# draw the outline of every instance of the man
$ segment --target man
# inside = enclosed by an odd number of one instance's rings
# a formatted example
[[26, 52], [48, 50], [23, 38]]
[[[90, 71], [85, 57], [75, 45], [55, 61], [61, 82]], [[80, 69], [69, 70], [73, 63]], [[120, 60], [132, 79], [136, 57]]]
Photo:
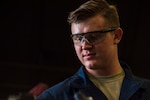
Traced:
[[74, 11], [69, 14], [68, 21], [71, 26], [71, 30], [72, 34], [71, 35], [76, 53], [83, 66], [79, 69], [77, 73], [63, 81], [48, 89], [39, 96], [36, 100], [150, 100], [150, 81], [145, 79], [138, 78], [132, 74], [128, 65], [118, 59], [118, 45], [123, 35], [123, 31], [120, 26], [119, 18], [117, 10], [115, 6], [109, 4], [104, 0], [89, 0]]

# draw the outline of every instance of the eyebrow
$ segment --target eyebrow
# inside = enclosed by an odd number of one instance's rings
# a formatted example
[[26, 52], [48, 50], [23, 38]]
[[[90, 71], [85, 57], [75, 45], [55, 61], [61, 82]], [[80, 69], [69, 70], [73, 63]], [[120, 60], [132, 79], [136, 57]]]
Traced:
[[103, 33], [110, 32], [116, 30], [116, 28], [114, 29], [110, 29], [102, 30], [94, 31], [83, 33], [77, 33], [69, 35], [71, 36], [71, 37], [80, 35], [84, 36], [83, 35], [91, 33], [91, 34], [94, 33], [98, 33], [96, 32]]

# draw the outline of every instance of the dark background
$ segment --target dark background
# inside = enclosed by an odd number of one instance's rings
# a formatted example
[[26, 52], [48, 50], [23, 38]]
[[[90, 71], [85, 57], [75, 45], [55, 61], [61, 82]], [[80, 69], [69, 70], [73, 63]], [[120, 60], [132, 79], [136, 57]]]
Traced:
[[[42, 82], [49, 84], [51, 86], [60, 81], [73, 74], [80, 67], [80, 63], [75, 55], [71, 39], [70, 38], [70, 29], [67, 20], [68, 13], [79, 6], [79, 5], [88, 0], [62, 0], [58, 1], [46, 0], [1, 0], [0, 3], [0, 98], [4, 98], [11, 94], [22, 92], [26, 92], [39, 83]], [[149, 64], [150, 50], [149, 46], [150, 44], [149, 34], [150, 24], [150, 7], [148, 1], [134, 0], [110, 0], [108, 1], [117, 6], [119, 11], [121, 26], [124, 31], [123, 39], [119, 45], [119, 58], [123, 60], [129, 64], [133, 70], [133, 73], [138, 76], [150, 79], [150, 68]]]

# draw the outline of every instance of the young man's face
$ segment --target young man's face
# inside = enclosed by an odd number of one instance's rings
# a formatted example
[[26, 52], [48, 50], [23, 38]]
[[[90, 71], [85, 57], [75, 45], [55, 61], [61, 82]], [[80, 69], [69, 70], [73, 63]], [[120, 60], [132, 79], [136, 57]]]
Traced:
[[[107, 27], [104, 25], [105, 19], [102, 17], [101, 16], [96, 16], [84, 21], [79, 23], [72, 23], [71, 29], [72, 33], [74, 35], [74, 34], [81, 34], [81, 36], [80, 35], [76, 35], [74, 37], [75, 42], [74, 43], [75, 50], [78, 57], [79, 59], [86, 68], [90, 68], [90, 69], [101, 69], [109, 65], [111, 61], [112, 62], [114, 57], [115, 58], [117, 56], [117, 46], [115, 42], [115, 34], [113, 34], [115, 30], [114, 31], [108, 32], [102, 34], [100, 32], [99, 34], [101, 34], [101, 35], [94, 35], [94, 33], [87, 33], [87, 32], [100, 31], [100, 30], [108, 30], [111, 28]], [[87, 33], [86, 35], [83, 36], [82, 34]], [[87, 35], [87, 34], [93, 34], [93, 35], [90, 36], [90, 35]], [[94, 41], [94, 39], [97, 39]]]

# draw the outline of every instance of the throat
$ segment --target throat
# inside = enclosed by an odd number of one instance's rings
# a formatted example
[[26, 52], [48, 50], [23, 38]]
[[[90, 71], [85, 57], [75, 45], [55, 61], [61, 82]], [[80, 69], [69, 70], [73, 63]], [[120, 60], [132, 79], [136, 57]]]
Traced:
[[109, 68], [104, 67], [106, 68], [95, 68], [97, 69], [90, 68], [86, 68], [86, 70], [85, 70], [88, 75], [91, 76], [97, 76], [95, 77], [104, 76], [108, 76], [117, 74], [123, 72], [123, 70], [121, 66], [117, 67], [111, 68], [107, 67]]

